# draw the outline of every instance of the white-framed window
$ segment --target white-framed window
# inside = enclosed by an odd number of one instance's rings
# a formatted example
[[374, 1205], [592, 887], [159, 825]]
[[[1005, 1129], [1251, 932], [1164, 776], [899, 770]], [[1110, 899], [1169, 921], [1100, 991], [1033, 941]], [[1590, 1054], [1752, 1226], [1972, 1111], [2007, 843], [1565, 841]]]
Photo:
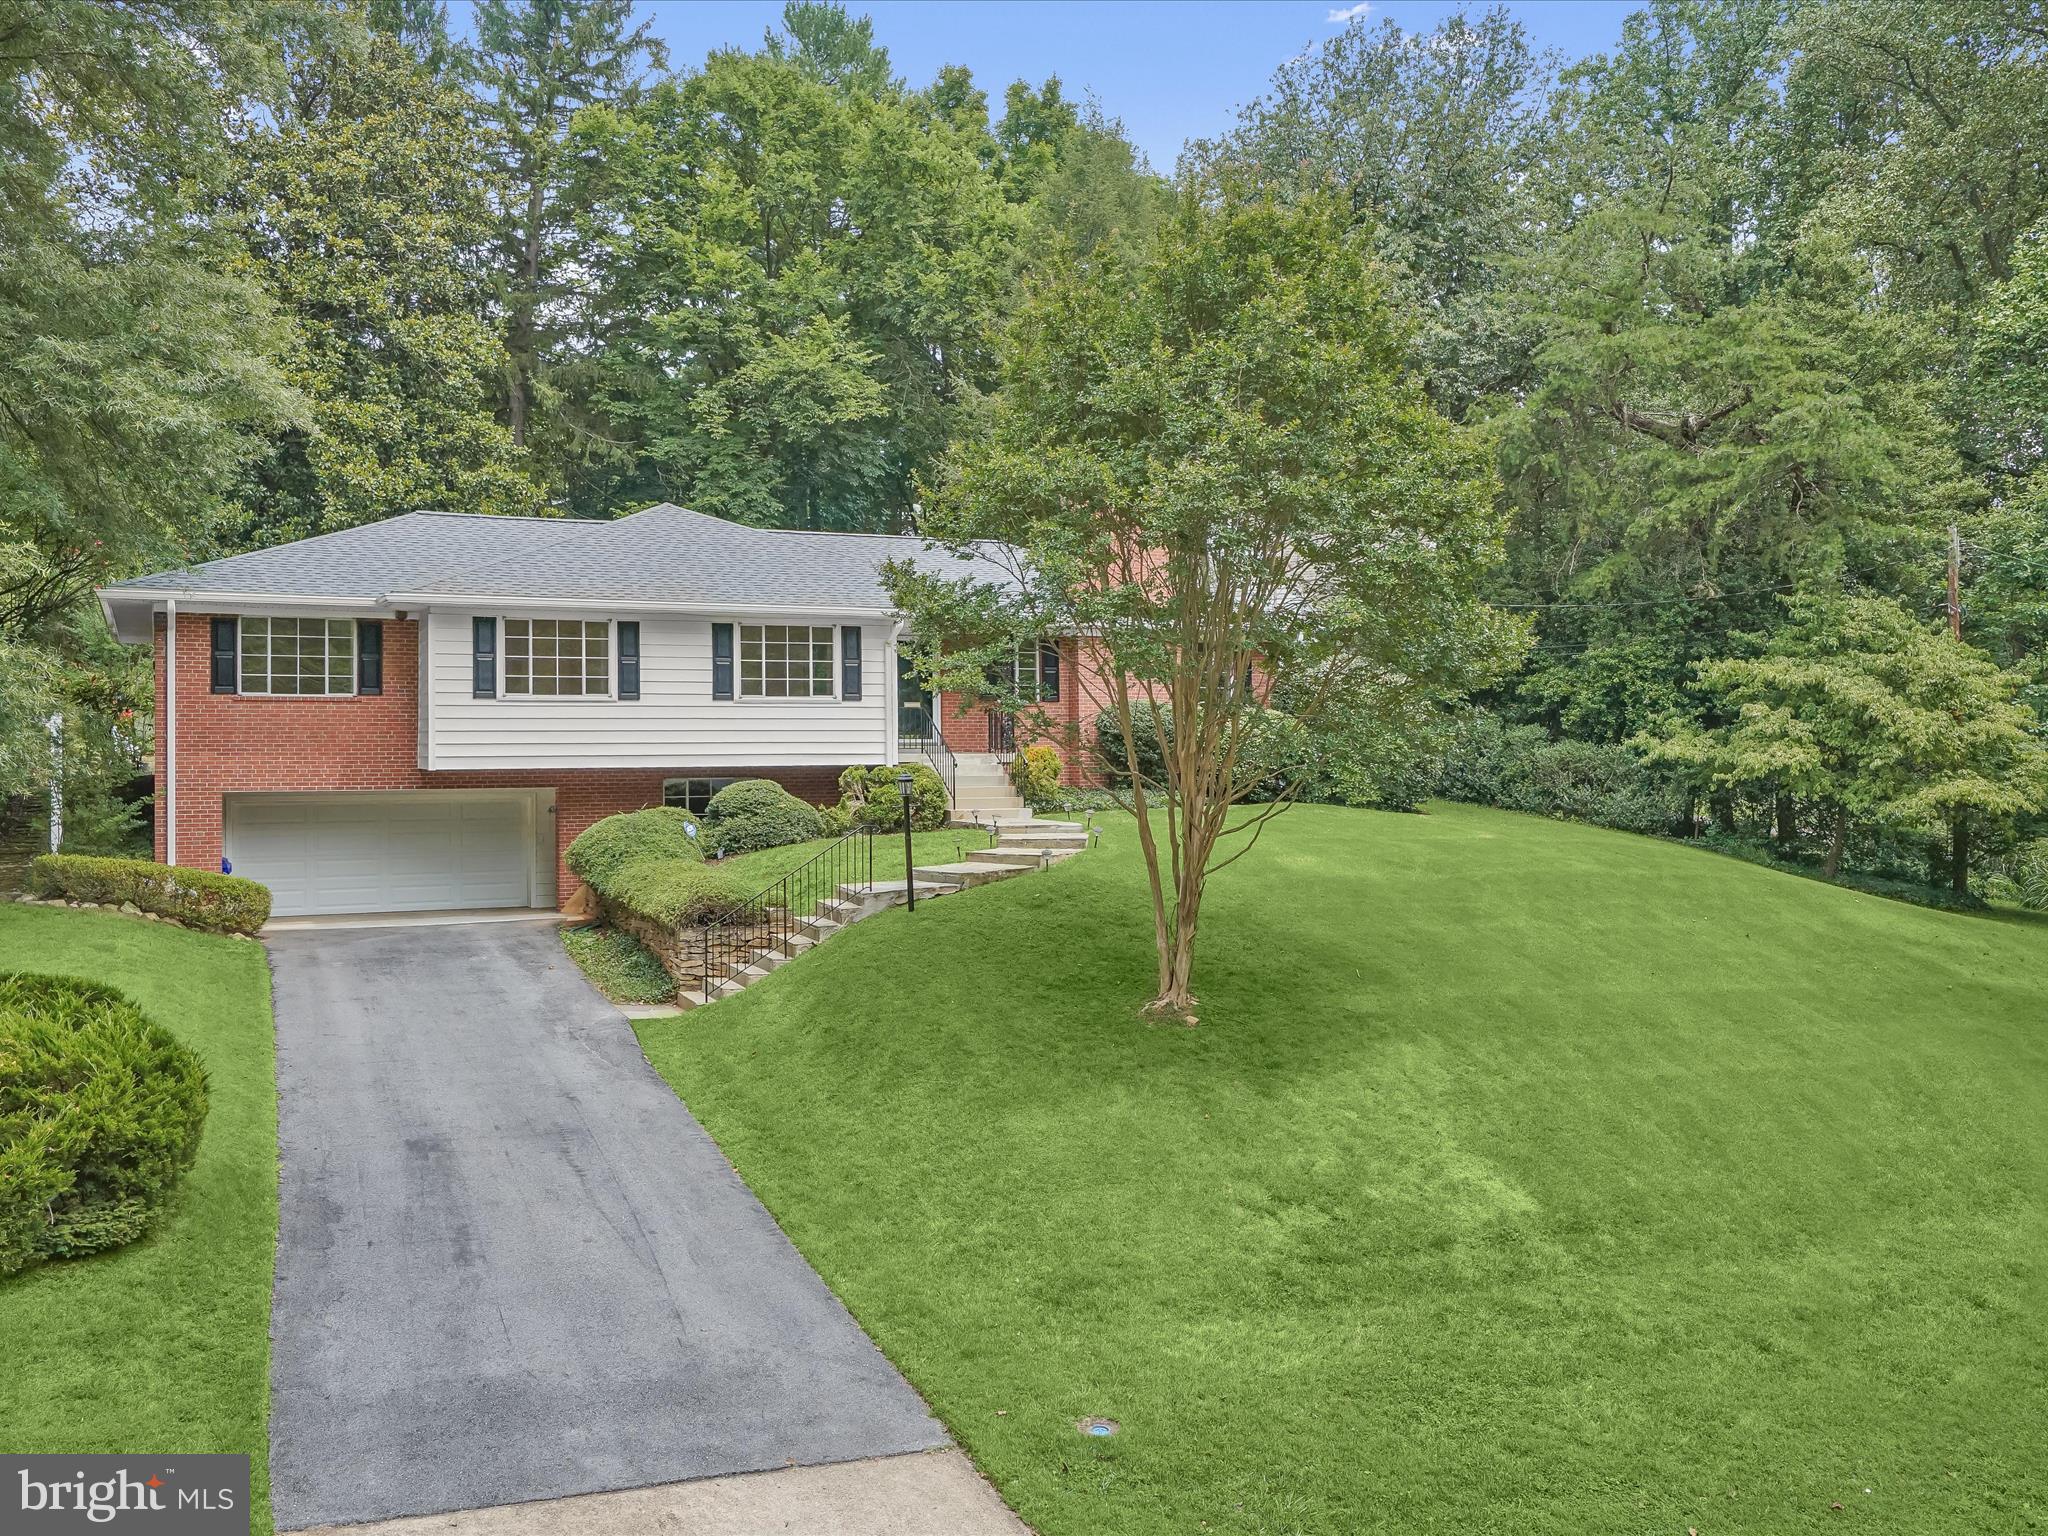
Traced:
[[611, 624], [605, 620], [534, 619], [506, 617], [503, 621], [502, 691], [506, 697], [608, 697], [611, 690]]
[[738, 631], [739, 695], [743, 698], [833, 698], [836, 632], [831, 626], [741, 624]]
[[239, 690], [247, 695], [350, 695], [356, 691], [356, 620], [348, 619], [244, 617], [239, 620]]
[[731, 778], [700, 777], [669, 779], [663, 781], [663, 806], [681, 808], [699, 816], [705, 815], [710, 798], [719, 790], [734, 782]]
[[1041, 648], [1036, 642], [1017, 645], [1011, 665], [1011, 675], [1016, 692], [1025, 699], [1038, 699], [1041, 693]]

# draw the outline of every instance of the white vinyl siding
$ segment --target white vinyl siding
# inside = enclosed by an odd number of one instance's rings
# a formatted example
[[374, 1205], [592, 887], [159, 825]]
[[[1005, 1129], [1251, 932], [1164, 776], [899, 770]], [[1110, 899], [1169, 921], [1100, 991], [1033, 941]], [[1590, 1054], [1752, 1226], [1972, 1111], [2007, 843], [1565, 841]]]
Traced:
[[[711, 625], [719, 621], [748, 626], [757, 620], [716, 614], [639, 616], [641, 687], [639, 699], [533, 697], [478, 699], [472, 689], [472, 612], [434, 611], [425, 617], [426, 746], [421, 766], [435, 770], [514, 768], [697, 768], [811, 766], [885, 762], [893, 748], [893, 685], [884, 678], [884, 667], [893, 665], [888, 624], [878, 620], [863, 627], [861, 699], [748, 697], [720, 701], [712, 697]], [[838, 653], [835, 643], [828, 687], [837, 681]], [[637, 617], [624, 609], [613, 619]]]

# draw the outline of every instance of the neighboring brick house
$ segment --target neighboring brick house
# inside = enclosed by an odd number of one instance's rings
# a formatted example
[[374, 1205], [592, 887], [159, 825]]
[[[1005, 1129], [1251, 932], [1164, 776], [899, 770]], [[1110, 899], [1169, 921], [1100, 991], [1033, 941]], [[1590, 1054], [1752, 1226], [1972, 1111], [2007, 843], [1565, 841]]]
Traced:
[[[577, 833], [606, 814], [669, 802], [698, 809], [722, 781], [767, 776], [817, 804], [833, 802], [843, 767], [925, 754], [985, 799], [967, 810], [998, 809], [995, 767], [1011, 748], [1003, 723], [980, 698], [921, 698], [897, 649], [903, 628], [882, 587], [879, 568], [890, 558], [998, 581], [997, 566], [928, 549], [918, 538], [763, 530], [660, 505], [609, 523], [423, 512], [102, 588], [100, 604], [119, 639], [156, 648], [157, 858], [196, 868], [229, 867], [271, 886], [279, 914], [556, 906], [577, 892], [561, 857]], [[1080, 782], [1079, 745], [1104, 701], [1087, 649], [1066, 638], [1019, 657], [1038, 685], [1071, 781]]]

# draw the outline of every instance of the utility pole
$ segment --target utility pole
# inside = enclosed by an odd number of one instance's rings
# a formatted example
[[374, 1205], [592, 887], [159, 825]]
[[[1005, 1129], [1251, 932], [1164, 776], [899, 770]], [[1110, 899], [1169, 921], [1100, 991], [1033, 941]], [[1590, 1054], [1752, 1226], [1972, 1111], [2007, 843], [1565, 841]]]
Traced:
[[1951, 523], [1949, 530], [1949, 550], [1947, 572], [1947, 609], [1952, 638], [1960, 641], [1960, 571], [1961, 545], [1958, 525]]

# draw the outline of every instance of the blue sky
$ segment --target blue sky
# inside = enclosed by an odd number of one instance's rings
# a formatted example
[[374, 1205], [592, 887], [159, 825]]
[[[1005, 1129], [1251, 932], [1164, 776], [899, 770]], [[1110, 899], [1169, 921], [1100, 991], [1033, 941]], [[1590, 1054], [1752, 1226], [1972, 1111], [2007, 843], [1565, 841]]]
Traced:
[[[1160, 170], [1171, 170], [1181, 143], [1226, 129], [1237, 105], [1259, 94], [1277, 66], [1343, 26], [1329, 18], [1350, 0], [866, 0], [849, 0], [849, 10], [870, 15], [898, 73], [922, 85], [945, 63], [966, 63], [995, 102], [1010, 79], [1059, 75], [1072, 95], [1092, 90]], [[640, 0], [679, 68], [693, 64], [718, 45], [758, 46], [764, 31], [779, 23], [781, 0]], [[1576, 58], [1611, 48], [1636, 0], [1512, 0], [1509, 4], [1537, 45]], [[1372, 0], [1368, 15], [1425, 31], [1454, 6], [1447, 0]]]

